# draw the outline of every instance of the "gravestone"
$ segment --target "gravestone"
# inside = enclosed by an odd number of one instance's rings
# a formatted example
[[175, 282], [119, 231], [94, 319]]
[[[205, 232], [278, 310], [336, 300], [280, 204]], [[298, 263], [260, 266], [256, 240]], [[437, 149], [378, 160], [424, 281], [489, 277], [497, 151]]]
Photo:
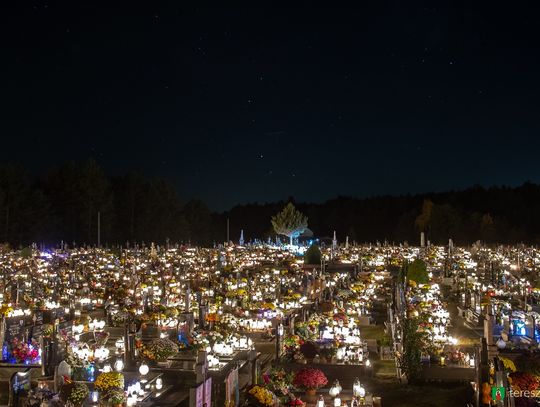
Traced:
[[9, 397], [8, 406], [17, 406], [21, 404], [21, 403], [27, 395], [31, 388], [31, 373], [30, 369], [26, 369], [26, 371], [22, 372], [17, 372], [12, 375], [10, 379], [9, 386]]

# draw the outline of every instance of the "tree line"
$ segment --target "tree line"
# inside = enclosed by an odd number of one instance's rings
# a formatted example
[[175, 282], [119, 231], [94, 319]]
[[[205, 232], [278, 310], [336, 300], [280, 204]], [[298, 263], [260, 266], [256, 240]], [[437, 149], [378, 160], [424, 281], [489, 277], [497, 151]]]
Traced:
[[[315, 236], [325, 238], [329, 243], [335, 230], [339, 241], [343, 242], [348, 235], [350, 242], [365, 243], [374, 241], [393, 243], [407, 242], [413, 245], [420, 245], [420, 231], [434, 244], [448, 244], [448, 239], [452, 238], [454, 243], [460, 245], [469, 245], [479, 240], [487, 244], [514, 244], [518, 243], [533, 244], [540, 244], [540, 208], [535, 205], [540, 200], [540, 185], [525, 183], [517, 187], [500, 186], [487, 188], [480, 186], [475, 186], [461, 191], [454, 191], [396, 196], [380, 196], [367, 198], [339, 197], [320, 203], [295, 203], [296, 208], [308, 217], [308, 228], [312, 230]], [[240, 233], [240, 229], [244, 229], [246, 238], [274, 236], [275, 232], [267, 221], [288, 203], [282, 201], [273, 203], [238, 205], [222, 215], [231, 219], [231, 237]]]
[[213, 215], [204, 203], [198, 200], [182, 202], [174, 185], [163, 178], [149, 178], [133, 172], [122, 176], [108, 176], [95, 161], [90, 160], [82, 163], [69, 162], [57, 168], [52, 169], [43, 177], [32, 177], [26, 169], [16, 164], [7, 164], [0, 167], [0, 240], [16, 246], [37, 242], [49, 245], [56, 245], [62, 241], [69, 245], [95, 245], [98, 238], [98, 213], [100, 218], [101, 244], [119, 244], [148, 242], [165, 243], [168, 239], [172, 242], [191, 242], [195, 244], [208, 244], [212, 238], [211, 228]]
[[[61, 242], [93, 245], [97, 243], [98, 213], [100, 218], [102, 244], [119, 244], [149, 242], [163, 244], [167, 242], [209, 245], [227, 240], [227, 219], [230, 219], [230, 240], [237, 241], [242, 228], [246, 240], [276, 238], [271, 220], [292, 198], [287, 201], [238, 205], [225, 212], [213, 212], [200, 200], [182, 200], [174, 184], [164, 178], [150, 178], [141, 174], [131, 173], [119, 176], [109, 176], [93, 159], [85, 162], [70, 162], [50, 170], [44, 176], [33, 176], [23, 166], [15, 164], [0, 165], [0, 242], [7, 242], [16, 247], [35, 242], [54, 246]], [[419, 243], [419, 234], [421, 230], [432, 243], [445, 244], [451, 237], [456, 244], [469, 244], [478, 240], [488, 243], [540, 243], [540, 211], [535, 203], [540, 201], [540, 186], [528, 182], [518, 187], [473, 187], [462, 191], [396, 196], [383, 196], [367, 198], [338, 197], [322, 203], [295, 203], [296, 207], [308, 218], [308, 226], [316, 236], [330, 238], [335, 229], [339, 240], [344, 241], [347, 235], [350, 242], [371, 242], [378, 241]]]

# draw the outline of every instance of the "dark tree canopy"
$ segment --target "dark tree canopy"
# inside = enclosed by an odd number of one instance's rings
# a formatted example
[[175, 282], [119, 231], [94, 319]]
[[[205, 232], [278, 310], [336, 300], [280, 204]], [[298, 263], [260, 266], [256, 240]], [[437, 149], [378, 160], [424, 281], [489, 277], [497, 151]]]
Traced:
[[407, 266], [407, 276], [408, 280], [414, 281], [418, 284], [425, 284], [429, 282], [429, 278], [426, 263], [422, 260], [417, 258]]
[[[192, 197], [192, 191], [178, 191], [174, 184], [163, 178], [150, 178], [142, 174], [133, 173], [117, 176], [106, 174], [95, 161], [69, 162], [35, 177], [18, 164], [0, 164], [0, 243], [7, 242], [16, 247], [22, 247], [34, 242], [54, 246], [63, 241], [69, 244], [95, 244], [97, 240], [97, 216], [99, 211], [101, 220], [101, 244], [148, 242], [163, 244], [168, 240], [175, 243], [190, 242], [194, 244], [209, 245], [226, 240], [227, 219], [230, 219], [230, 236], [238, 236], [243, 228], [245, 240], [275, 238], [275, 231], [267, 221], [286, 206], [288, 202], [256, 203], [238, 205], [223, 213], [212, 212], [202, 201], [183, 201], [182, 197]], [[458, 245], [466, 245], [481, 240], [489, 244], [499, 243], [508, 244], [517, 243], [540, 244], [540, 208], [531, 203], [540, 202], [540, 186], [527, 183], [518, 187], [475, 187], [461, 191], [401, 196], [383, 196], [360, 199], [348, 197], [340, 197], [321, 203], [296, 203], [298, 211], [309, 217], [310, 228], [318, 238], [331, 238], [334, 229], [338, 236], [349, 236], [352, 243], [373, 242], [377, 240], [397, 243], [407, 241], [413, 245], [418, 245], [421, 230], [433, 244], [447, 244], [450, 237]]]
[[304, 255], [304, 264], [320, 264], [321, 262], [321, 253], [320, 249], [318, 245], [312, 244], [306, 251]]

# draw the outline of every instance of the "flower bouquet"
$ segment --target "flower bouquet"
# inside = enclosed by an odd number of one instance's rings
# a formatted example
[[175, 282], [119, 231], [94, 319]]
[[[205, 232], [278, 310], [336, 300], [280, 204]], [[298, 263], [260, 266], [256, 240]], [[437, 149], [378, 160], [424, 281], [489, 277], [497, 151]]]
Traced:
[[126, 397], [125, 393], [123, 389], [116, 388], [112, 388], [107, 391], [103, 393], [103, 394], [100, 398], [100, 403], [109, 406], [122, 406], [126, 401]]
[[214, 323], [219, 321], [219, 317], [217, 313], [209, 313], [208, 315], [207, 313], [206, 320], [207, 322], [211, 322]]
[[126, 312], [120, 311], [113, 314], [112, 313], [111, 319], [113, 326], [117, 327], [122, 326], [124, 325], [125, 321], [127, 321], [130, 315]]
[[122, 373], [116, 372], [106, 372], [100, 374], [97, 378], [94, 385], [97, 390], [104, 393], [112, 389], [121, 389], [123, 392], [124, 386], [124, 377]]
[[287, 404], [286, 405], [290, 407], [305, 407], [306, 404], [303, 401], [292, 394]]
[[290, 335], [285, 337], [283, 341], [283, 345], [288, 348], [296, 348], [300, 346], [303, 342], [303, 340], [297, 335]]
[[38, 346], [37, 342], [33, 340], [29, 343], [21, 341], [17, 338], [14, 338], [12, 342], [12, 353], [17, 363], [30, 363], [36, 360], [39, 355]]
[[86, 384], [79, 382], [69, 382], [61, 386], [60, 393], [60, 398], [66, 405], [70, 404], [76, 407], [82, 406], [85, 400], [89, 394], [89, 390]]
[[254, 385], [247, 390], [246, 397], [250, 406], [259, 407], [270, 407], [274, 406], [275, 402], [275, 395], [271, 391], [264, 387], [258, 385]]
[[263, 382], [267, 385], [268, 389], [272, 391], [275, 395], [281, 399], [286, 398], [290, 394], [290, 390], [289, 390], [292, 385], [294, 374], [290, 373], [286, 371], [282, 368], [275, 368], [271, 369], [269, 373], [263, 375]]
[[328, 383], [328, 379], [321, 370], [317, 369], [309, 368], [304, 368], [296, 373], [293, 383], [297, 387], [305, 389], [307, 393], [314, 393], [316, 389], [325, 385]]
[[170, 357], [178, 353], [178, 346], [171, 340], [167, 338], [160, 338], [152, 341], [146, 349], [148, 351], [144, 354], [150, 359], [160, 362], [164, 362]]
[[42, 334], [43, 338], [52, 338], [52, 337], [54, 333], [54, 326], [51, 324], [43, 324], [42, 327]]

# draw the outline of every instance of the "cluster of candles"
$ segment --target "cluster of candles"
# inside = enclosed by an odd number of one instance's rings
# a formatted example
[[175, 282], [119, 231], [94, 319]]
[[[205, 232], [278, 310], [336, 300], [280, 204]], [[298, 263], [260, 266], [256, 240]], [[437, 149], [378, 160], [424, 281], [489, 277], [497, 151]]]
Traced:
[[[353, 384], [352, 393], [353, 391], [353, 396], [349, 407], [357, 407], [364, 404], [365, 401], [366, 391], [361, 383], [357, 377]], [[332, 405], [335, 407], [342, 407], [342, 400], [340, 396], [343, 389], [338, 380], [336, 380], [330, 388], [329, 393], [333, 400]], [[315, 407], [325, 407], [324, 397], [320, 395]]]

